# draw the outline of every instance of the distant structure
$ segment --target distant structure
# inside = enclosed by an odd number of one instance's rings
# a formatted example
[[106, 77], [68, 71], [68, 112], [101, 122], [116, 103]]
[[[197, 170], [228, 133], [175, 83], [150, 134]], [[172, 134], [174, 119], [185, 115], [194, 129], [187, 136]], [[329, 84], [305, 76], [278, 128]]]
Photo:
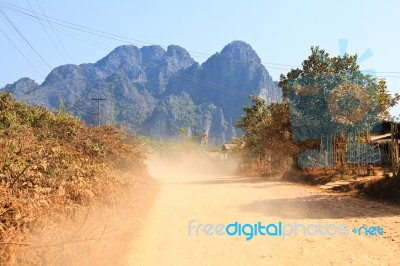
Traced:
[[234, 157], [232, 153], [233, 153], [233, 150], [239, 145], [230, 143], [226, 143], [222, 145], [221, 150], [222, 155], [223, 153], [223, 158], [226, 159], [232, 159], [230, 158]]

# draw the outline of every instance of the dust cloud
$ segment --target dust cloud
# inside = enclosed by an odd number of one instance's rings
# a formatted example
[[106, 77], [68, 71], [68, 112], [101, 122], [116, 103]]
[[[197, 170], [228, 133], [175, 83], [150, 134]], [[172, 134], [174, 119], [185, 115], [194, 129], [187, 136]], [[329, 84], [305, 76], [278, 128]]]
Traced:
[[147, 162], [149, 172], [152, 177], [167, 176], [181, 176], [181, 177], [193, 175], [203, 175], [232, 174], [236, 171], [237, 159], [233, 158], [227, 159], [225, 155], [219, 152], [213, 152], [199, 151], [197, 152], [192, 152], [185, 154], [176, 154], [172, 153], [168, 154], [152, 153]]
[[[165, 153], [153, 152], [149, 154], [146, 164], [151, 178], [143, 179], [126, 197], [122, 197], [120, 202], [110, 205], [104, 204], [82, 210], [82, 207], [70, 211], [75, 213], [75, 219], [71, 221], [62, 220], [59, 224], [52, 224], [50, 228], [42, 225], [32, 228], [33, 234], [30, 244], [17, 250], [14, 259], [17, 265], [126, 265], [131, 242], [141, 234], [148, 211], [156, 198], [160, 188], [160, 183], [167, 181], [186, 181], [195, 180], [197, 176], [211, 175], [215, 176], [234, 172], [236, 163], [232, 160], [228, 160], [219, 152], [192, 151], [192, 152], [177, 153], [173, 152]], [[130, 173], [121, 173], [126, 176]]]
[[[315, 187], [295, 184], [269, 177], [260, 178], [223, 174], [227, 163], [207, 156], [187, 154], [176, 156], [152, 156], [149, 161], [149, 171], [157, 179], [161, 187], [147, 218], [141, 235], [133, 239], [127, 265], [285, 265], [339, 265], [346, 264], [369, 265], [398, 265], [399, 237], [398, 226], [399, 208], [352, 197], [341, 193], [330, 194]], [[235, 222], [253, 224], [260, 221], [264, 224], [272, 223], [313, 225], [348, 224], [351, 228], [363, 225], [380, 225], [384, 227], [385, 237], [322, 235], [304, 235], [300, 229], [298, 234], [286, 238], [258, 235], [247, 241], [244, 236], [211, 236], [204, 233], [188, 235], [189, 221], [193, 221], [194, 227], [207, 224], [227, 224]]]
[[16, 251], [13, 259], [16, 265], [126, 265], [126, 256], [129, 252], [129, 246], [131, 242], [139, 233], [143, 225], [148, 210], [157, 193], [158, 187], [158, 183], [151, 180], [144, 180], [128, 193], [125, 197], [121, 197], [121, 201], [114, 204], [98, 204], [93, 207], [84, 209], [77, 207], [76, 210], [71, 209], [70, 212], [79, 211], [80, 213], [74, 215], [75, 219], [63, 219], [59, 222], [48, 227], [41, 225], [31, 229], [33, 233], [28, 245], [20, 248]]

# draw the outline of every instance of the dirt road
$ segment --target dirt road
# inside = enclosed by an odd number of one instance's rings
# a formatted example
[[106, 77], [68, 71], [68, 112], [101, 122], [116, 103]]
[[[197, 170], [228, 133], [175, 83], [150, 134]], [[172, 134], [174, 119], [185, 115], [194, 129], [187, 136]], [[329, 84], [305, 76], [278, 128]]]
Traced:
[[[323, 192], [317, 188], [288, 183], [277, 180], [269, 181], [243, 177], [211, 175], [193, 175], [157, 173], [156, 178], [161, 182], [161, 189], [146, 217], [144, 228], [133, 242], [127, 264], [132, 265], [400, 265], [400, 208], [392, 205], [359, 199], [342, 194]], [[234, 222], [255, 224], [259, 221], [264, 224], [281, 222], [285, 224], [348, 224], [351, 229], [363, 226], [379, 226], [383, 228], [383, 236], [368, 236], [355, 234], [350, 231], [349, 236], [327, 235], [304, 236], [301, 232], [296, 236], [290, 236], [283, 240], [281, 236], [255, 236], [247, 242], [245, 236], [212, 235], [208, 237], [200, 227], [198, 237], [194, 228], [189, 236], [189, 222], [194, 219], [192, 226], [196, 227], [200, 224], [229, 224]]]

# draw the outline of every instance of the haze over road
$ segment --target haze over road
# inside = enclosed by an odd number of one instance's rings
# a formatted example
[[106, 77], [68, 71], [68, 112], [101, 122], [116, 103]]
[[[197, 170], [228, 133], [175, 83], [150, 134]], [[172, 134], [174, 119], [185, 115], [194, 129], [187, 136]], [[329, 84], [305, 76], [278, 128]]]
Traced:
[[[268, 181], [254, 178], [222, 175], [205, 175], [195, 174], [195, 168], [190, 174], [174, 171], [169, 172], [163, 169], [157, 172], [150, 168], [153, 175], [161, 183], [161, 189], [146, 217], [144, 227], [137, 238], [132, 242], [128, 261], [128, 265], [400, 265], [400, 207], [377, 202], [354, 198], [344, 194], [324, 192], [317, 188], [288, 183], [277, 180]], [[352, 233], [348, 236], [307, 236], [301, 235], [291, 236], [284, 240], [280, 237], [256, 236], [250, 241], [246, 241], [245, 236], [207, 236], [203, 233], [197, 237], [194, 230], [191, 236], [188, 235], [188, 224], [191, 219], [197, 220], [193, 223], [194, 227], [200, 223], [227, 224], [237, 221], [241, 223], [275, 223], [332, 224], [348, 224], [350, 228], [364, 226], [383, 226], [383, 236], [359, 236]]]

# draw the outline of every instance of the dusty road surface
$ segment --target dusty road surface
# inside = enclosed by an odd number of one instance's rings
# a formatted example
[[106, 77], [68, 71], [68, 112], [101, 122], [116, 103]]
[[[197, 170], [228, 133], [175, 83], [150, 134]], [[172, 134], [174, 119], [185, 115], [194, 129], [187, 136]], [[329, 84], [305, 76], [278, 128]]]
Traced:
[[[153, 174], [160, 182], [161, 188], [146, 218], [144, 227], [131, 244], [129, 257], [126, 261], [128, 265], [400, 265], [400, 207], [387, 204], [354, 198], [343, 194], [323, 192], [317, 188], [288, 183], [277, 180], [265, 180], [235, 176], [188, 174], [177, 173], [173, 174], [161, 171]], [[382, 227], [383, 236], [369, 236], [354, 234], [350, 230], [348, 236], [326, 235], [304, 236], [300, 227], [298, 236], [288, 236], [283, 241], [282, 236], [254, 236], [249, 242], [244, 235], [239, 236], [217, 235], [207, 236], [204, 232], [204, 227], [200, 227], [198, 236], [195, 231], [199, 224], [227, 225], [236, 221], [242, 224], [260, 222], [265, 225], [271, 223], [316, 225], [347, 224], [351, 229], [366, 226]], [[189, 236], [189, 224], [190, 220], [196, 220], [191, 223], [193, 227]], [[330, 232], [334, 233], [335, 228], [331, 225]], [[312, 234], [315, 227], [310, 227]], [[291, 228], [285, 228], [288, 233]]]

